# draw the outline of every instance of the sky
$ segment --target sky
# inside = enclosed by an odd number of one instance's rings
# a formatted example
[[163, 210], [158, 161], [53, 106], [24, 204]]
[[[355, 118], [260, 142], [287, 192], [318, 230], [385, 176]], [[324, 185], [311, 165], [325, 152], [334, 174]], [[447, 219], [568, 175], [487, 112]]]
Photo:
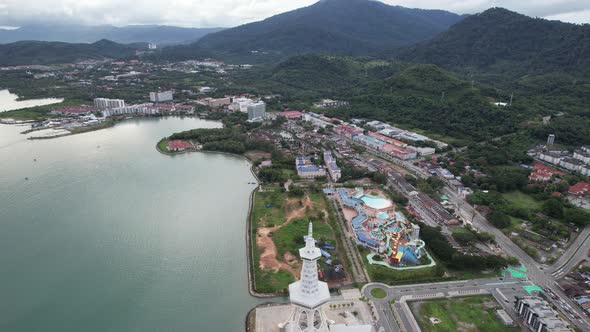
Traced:
[[[109, 24], [120, 26], [132, 24], [162, 24], [189, 27], [231, 27], [250, 22], [257, 21], [276, 14], [313, 4], [316, 0], [163, 0], [0, 0], [0, 29], [20, 26], [32, 23], [79, 23], [92, 25]], [[480, 12], [491, 7], [502, 7], [534, 17], [541, 17], [575, 23], [590, 23], [590, 0], [534, 0], [530, 1], [516, 0], [382, 0], [386, 3], [414, 8], [441, 9], [461, 14], [470, 14]]]

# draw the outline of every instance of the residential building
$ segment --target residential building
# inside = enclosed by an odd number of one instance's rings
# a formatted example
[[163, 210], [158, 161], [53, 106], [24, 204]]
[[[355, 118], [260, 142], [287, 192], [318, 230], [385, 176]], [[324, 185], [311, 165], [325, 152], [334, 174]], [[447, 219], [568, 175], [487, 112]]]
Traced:
[[590, 195], [590, 183], [584, 182], [579, 182], [574, 185], [569, 187], [568, 192], [569, 193], [573, 195], [580, 196], [586, 196]]
[[548, 137], [547, 144], [547, 146], [551, 146], [554, 145], [555, 140], [555, 136], [554, 134], [550, 134]]
[[590, 153], [586, 151], [582, 148], [582, 149], [575, 150], [573, 157], [583, 162], [584, 164], [589, 165], [590, 165]]
[[559, 166], [560, 166], [570, 171], [575, 172], [581, 171], [582, 167], [585, 166], [583, 162], [577, 159], [570, 157], [564, 157], [559, 161]]
[[324, 151], [324, 162], [332, 180], [336, 182], [337, 181], [341, 178], [341, 170], [337, 165], [336, 160], [333, 156], [331, 151]]
[[201, 87], [199, 90], [200, 93], [208, 93], [214, 90], [210, 87]]
[[124, 100], [118, 99], [97, 98], [95, 99], [94, 100], [94, 104], [96, 108], [103, 109], [109, 109], [116, 108], [125, 107], [125, 103]]
[[171, 91], [163, 91], [161, 92], [150, 92], [150, 101], [154, 103], [158, 103], [172, 101], [173, 99], [173, 92]]
[[539, 154], [539, 159], [546, 162], [556, 165], [560, 165], [559, 164], [564, 153], [561, 151], [544, 151]]
[[248, 113], [248, 121], [263, 121], [266, 116], [266, 105], [264, 102], [260, 101], [255, 103], [251, 104], [247, 107]]
[[131, 115], [135, 114], [144, 115], [155, 115], [160, 114], [160, 110], [156, 107], [151, 104], [140, 104], [138, 105], [132, 105], [123, 107], [115, 108], [108, 109], [103, 111], [103, 115], [106, 117], [120, 115]]
[[517, 300], [515, 304], [515, 309], [519, 317], [528, 330], [534, 332], [571, 332], [573, 331], [548, 304], [548, 303], [539, 297], [529, 296], [524, 297], [517, 297]]

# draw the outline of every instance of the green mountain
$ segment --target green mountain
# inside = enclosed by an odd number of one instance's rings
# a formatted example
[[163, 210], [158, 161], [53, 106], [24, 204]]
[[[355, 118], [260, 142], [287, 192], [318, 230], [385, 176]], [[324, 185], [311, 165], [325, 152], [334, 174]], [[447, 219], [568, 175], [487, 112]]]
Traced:
[[185, 47], [170, 48], [167, 54], [172, 57], [190, 56], [197, 54], [209, 54], [250, 59], [280, 59], [293, 55], [309, 53], [328, 53], [344, 55], [365, 55], [391, 48], [412, 44], [432, 38], [463, 18], [462, 16], [445, 11], [412, 9], [387, 5], [381, 2], [366, 0], [322, 0], [312, 5], [274, 16], [261, 21], [248, 24], [207, 35], [196, 43]]
[[101, 40], [91, 44], [74, 44], [58, 42], [24, 41], [6, 44], [0, 44], [0, 65], [4, 66], [15, 65], [22, 65], [39, 64], [39, 65], [74, 62], [79, 60], [94, 59], [103, 59], [110, 58], [114, 59], [134, 56], [136, 51], [142, 49], [147, 49], [147, 44], [133, 44], [125, 45], [106, 40]]
[[253, 93], [277, 93], [294, 102], [307, 101], [298, 107], [309, 108], [311, 103], [321, 98], [330, 98], [351, 101], [351, 107], [346, 109], [324, 110], [327, 114], [347, 119], [353, 117], [381, 120], [416, 129], [421, 129], [444, 138], [465, 141], [480, 141], [519, 130], [522, 122], [534, 116], [525, 106], [516, 103], [512, 108], [495, 107], [491, 102], [500, 98], [498, 90], [485, 86], [472, 88], [470, 81], [434, 65], [405, 63], [393, 60], [386, 61], [367, 57], [351, 57], [308, 55], [294, 57], [258, 73], [244, 72], [242, 77], [231, 87], [237, 91], [248, 91], [254, 87]]
[[429, 41], [408, 47], [398, 52], [398, 59], [423, 63], [432, 63], [450, 69], [465, 73], [485, 73], [497, 75], [501, 78], [557, 72], [586, 77], [590, 77], [590, 25], [579, 25], [528, 17], [502, 8], [493, 8], [479, 14], [470, 16], [453, 26], [447, 31]]

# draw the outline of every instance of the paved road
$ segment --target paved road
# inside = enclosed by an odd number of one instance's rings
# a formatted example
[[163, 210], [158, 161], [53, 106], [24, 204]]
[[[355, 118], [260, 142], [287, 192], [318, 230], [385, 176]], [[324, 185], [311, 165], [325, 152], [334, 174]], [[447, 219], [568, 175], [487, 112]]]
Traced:
[[[376, 324], [377, 329], [384, 328], [385, 331], [418, 331], [419, 329], [408, 306], [404, 304], [407, 298], [411, 297], [413, 301], [427, 300], [438, 297], [447, 297], [452, 295], [467, 296], [477, 294], [481, 292], [494, 295], [500, 301], [498, 301], [516, 320], [516, 314], [512, 306], [515, 297], [528, 295], [523, 287], [532, 284], [527, 280], [504, 278], [487, 278], [474, 280], [433, 283], [399, 286], [389, 286], [377, 283], [370, 283], [363, 287], [362, 291], [363, 295], [372, 301], [379, 312], [380, 316]], [[375, 288], [380, 288], [386, 290], [387, 296], [383, 299], [377, 299], [371, 295], [371, 290]], [[393, 310], [390, 305], [390, 301], [394, 301]], [[399, 323], [395, 318], [395, 314], [399, 319]]]
[[590, 248], [590, 227], [585, 227], [578, 235], [576, 239], [556, 262], [550, 267], [551, 274], [556, 278], [561, 278], [579, 264], [583, 260], [587, 259]]
[[545, 289], [549, 289], [559, 297], [561, 301], [551, 300], [576, 326], [584, 331], [590, 331], [590, 320], [580, 308], [558, 288], [555, 282], [556, 278], [539, 267], [540, 265], [494, 226], [490, 225], [484, 217], [454, 192], [447, 187], [444, 192], [456, 206], [460, 208], [465, 213], [469, 215], [473, 215], [473, 224], [476, 228], [494, 235], [497, 244], [509, 255], [517, 258], [522, 265], [526, 267], [529, 279], [537, 285]]
[[[590, 331], [590, 320], [577, 304], [563, 293], [556, 283], [557, 278], [550, 273], [556, 271], [558, 276], [569, 268], [573, 267], [589, 250], [585, 249], [590, 246], [590, 236], [580, 236], [579, 241], [582, 248], [579, 250], [575, 247], [576, 243], [570, 247], [558, 262], [566, 262], [561, 267], [557, 264], [557, 270], [550, 268], [546, 271], [533, 259], [499, 230], [495, 227], [489, 224], [485, 218], [455, 192], [446, 186], [443, 191], [458, 208], [461, 215], [472, 216], [472, 223], [478, 229], [494, 235], [497, 244], [507, 255], [515, 257], [526, 267], [529, 279], [537, 285], [555, 294], [557, 298], [551, 298], [551, 302], [565, 314], [571, 322], [584, 331]], [[392, 158], [384, 158], [387, 160], [410, 170], [417, 176], [424, 178], [431, 176], [427, 172], [409, 162], [402, 161]], [[409, 194], [410, 186], [397, 179], [400, 175], [392, 172], [389, 178], [389, 184], [396, 188], [412, 202], [412, 198]], [[427, 211], [418, 211], [428, 225], [434, 222]], [[583, 230], [583, 234], [590, 234], [590, 230]], [[421, 204], [411, 204], [415, 207]]]

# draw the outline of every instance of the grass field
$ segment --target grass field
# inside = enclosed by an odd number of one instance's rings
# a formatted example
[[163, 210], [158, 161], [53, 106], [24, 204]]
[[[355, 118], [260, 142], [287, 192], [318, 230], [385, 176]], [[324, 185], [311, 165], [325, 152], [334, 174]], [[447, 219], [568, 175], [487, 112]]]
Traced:
[[378, 299], [382, 299], [386, 297], [387, 296], [387, 292], [384, 289], [380, 288], [375, 288], [371, 290], [371, 295], [376, 298]]
[[515, 206], [527, 210], [540, 210], [542, 202], [536, 200], [530, 196], [520, 191], [511, 191], [513, 192], [503, 193], [502, 197]]
[[[520, 331], [520, 328], [509, 328], [504, 326], [500, 320], [495, 314], [495, 310], [501, 307], [492, 296], [487, 295], [483, 296], [477, 296], [436, 300], [420, 302], [411, 304], [412, 311], [422, 330], [426, 332], [451, 332], [460, 331], [487, 332]], [[431, 323], [430, 318], [432, 317], [439, 319], [441, 323], [435, 324]]]
[[[336, 246], [336, 235], [328, 220], [326, 201], [321, 193], [306, 193], [306, 197], [299, 198], [291, 197], [278, 186], [264, 186], [264, 191], [255, 193], [251, 216], [251, 248], [253, 257], [252, 268], [254, 275], [254, 287], [257, 292], [264, 293], [272, 293], [285, 291], [289, 283], [293, 282], [296, 278], [287, 270], [291, 268], [296, 269], [299, 260], [298, 251], [304, 244], [303, 236], [307, 234], [309, 221], [314, 223], [313, 234], [317, 241], [327, 241], [331, 244]], [[276, 272], [268, 268], [261, 268], [261, 260], [268, 263], [268, 258], [261, 258], [262, 253], [269, 248], [268, 244], [261, 248], [257, 242], [258, 230], [267, 230], [273, 227], [272, 232], [268, 234], [276, 250], [276, 260], [273, 264], [291, 264], [285, 260], [284, 255], [288, 252], [297, 258], [297, 263], [289, 266], [284, 265]], [[293, 219], [286, 225], [290, 215]], [[321, 258], [321, 264], [325, 264]]]

